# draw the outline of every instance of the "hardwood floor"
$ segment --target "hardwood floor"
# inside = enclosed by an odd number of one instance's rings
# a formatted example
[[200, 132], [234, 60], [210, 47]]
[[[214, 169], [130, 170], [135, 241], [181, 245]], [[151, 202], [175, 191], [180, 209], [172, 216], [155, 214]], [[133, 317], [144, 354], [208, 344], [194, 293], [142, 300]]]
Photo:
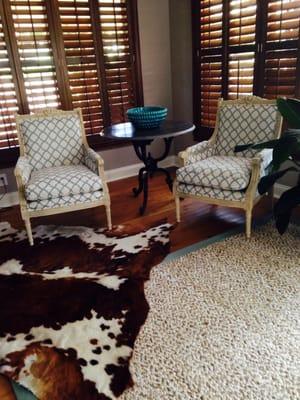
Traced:
[[[143, 197], [133, 198], [132, 189], [137, 183], [137, 178], [133, 177], [109, 183], [112, 206], [112, 219], [114, 225], [127, 224], [136, 229], [146, 228], [157, 222], [165, 219], [176, 226], [171, 234], [171, 251], [174, 251], [239, 226], [244, 225], [244, 212], [240, 210], [208, 205], [195, 200], [188, 199], [182, 200], [182, 220], [181, 224], [176, 224], [174, 200], [167, 186], [163, 175], [158, 174], [152, 178], [149, 187], [149, 197], [148, 206], [145, 215], [141, 217], [138, 211]], [[98, 208], [46, 217], [32, 219], [32, 225], [45, 224], [72, 225], [97, 226], [105, 226], [106, 222], [104, 207]], [[0, 221], [9, 221], [15, 228], [24, 228], [18, 206], [7, 209], [0, 210]], [[265, 198], [254, 208], [254, 219], [258, 219], [265, 215], [270, 209], [269, 199]]]

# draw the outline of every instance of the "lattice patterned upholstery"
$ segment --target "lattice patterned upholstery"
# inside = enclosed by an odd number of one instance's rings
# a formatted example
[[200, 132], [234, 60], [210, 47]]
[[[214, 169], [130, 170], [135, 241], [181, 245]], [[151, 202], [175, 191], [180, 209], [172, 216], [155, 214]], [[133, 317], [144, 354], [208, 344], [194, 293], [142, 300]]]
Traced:
[[66, 196], [71, 196], [81, 194], [91, 193], [102, 189], [102, 183], [98, 175], [97, 175], [86, 167], [82, 165], [76, 165], [74, 166], [62, 166], [42, 169], [33, 171], [30, 179], [27, 185], [25, 185], [25, 193], [27, 201], [35, 201], [59, 198]]
[[49, 116], [42, 118], [24, 120], [20, 124], [19, 128], [22, 136], [26, 155], [31, 166], [36, 170], [55, 166], [68, 165], [74, 165], [83, 164], [84, 154], [82, 143], [82, 139], [80, 127], [80, 119], [74, 115]]
[[190, 184], [180, 183], [179, 181], [177, 189], [179, 192], [196, 196], [202, 196], [210, 198], [214, 198], [223, 200], [242, 201], [245, 197], [245, 191], [235, 191], [219, 189], [208, 187], [199, 186]]
[[[238, 104], [234, 105], [224, 105], [220, 107], [219, 114], [219, 123], [218, 134], [215, 147], [215, 154], [220, 155], [234, 155], [234, 149], [237, 144], [244, 144], [261, 142], [267, 140], [273, 139], [276, 123], [277, 108], [275, 104], [243, 105]], [[247, 157], [253, 157], [258, 152], [254, 150], [247, 150], [241, 154]]]
[[212, 188], [237, 191], [245, 189], [248, 186], [251, 174], [251, 159], [241, 157], [227, 156], [214, 156], [185, 166], [177, 170], [177, 180], [180, 182], [197, 186], [202, 186]]
[[95, 191], [97, 192], [80, 194], [69, 196], [59, 197], [45, 200], [28, 202], [28, 206], [31, 211], [35, 211], [62, 207], [71, 206], [78, 204], [82, 204], [97, 201], [103, 198], [103, 191]]

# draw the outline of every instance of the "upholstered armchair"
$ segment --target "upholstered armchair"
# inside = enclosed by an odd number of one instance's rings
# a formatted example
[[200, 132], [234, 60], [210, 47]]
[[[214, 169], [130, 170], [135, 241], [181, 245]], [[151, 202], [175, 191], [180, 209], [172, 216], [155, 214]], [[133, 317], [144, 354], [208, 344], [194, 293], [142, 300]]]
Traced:
[[67, 212], [105, 205], [108, 226], [111, 230], [110, 197], [104, 174], [104, 163], [99, 154], [89, 148], [85, 134], [82, 117], [81, 110], [77, 109], [72, 111], [47, 110], [31, 115], [16, 115], [16, 122], [20, 148], [20, 155], [15, 170], [19, 195], [21, 214], [25, 224], [30, 244], [33, 245], [33, 239], [30, 218]]
[[250, 96], [243, 99], [224, 101], [220, 98], [218, 105], [216, 124], [211, 140], [201, 142], [188, 148], [179, 154], [182, 161], [183, 166], [177, 170], [173, 191], [175, 197], [177, 221], [180, 222], [180, 199], [188, 197], [195, 198], [207, 203], [232, 207], [242, 208], [246, 215], [246, 236], [250, 239], [251, 232], [252, 210], [254, 206], [260, 199], [257, 189], [258, 183], [272, 159], [272, 150], [266, 149], [260, 152], [252, 150], [247, 150], [241, 153], [234, 153], [235, 146], [239, 144], [246, 144], [259, 142], [279, 137], [281, 132], [282, 119], [277, 109], [275, 101], [263, 99], [255, 96]]

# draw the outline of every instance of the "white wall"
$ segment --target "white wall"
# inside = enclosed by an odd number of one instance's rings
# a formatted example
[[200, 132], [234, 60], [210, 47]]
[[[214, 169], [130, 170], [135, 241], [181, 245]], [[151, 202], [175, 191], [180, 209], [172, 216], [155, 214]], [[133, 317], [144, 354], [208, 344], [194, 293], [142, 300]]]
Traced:
[[[192, 56], [192, 37], [191, 4], [191, 0], [170, 0], [170, 30], [171, 52], [172, 83], [173, 105], [173, 109], [174, 119], [193, 121], [193, 79]], [[175, 152], [177, 155], [179, 151], [194, 143], [192, 134], [177, 137], [175, 144]]]
[[146, 105], [153, 105], [153, 104], [165, 106], [169, 108], [169, 117], [172, 117], [172, 89], [171, 66], [170, 31], [170, 21], [169, 0], [138, 0], [139, 21], [141, 52], [142, 72], [143, 76], [144, 98]]
[[[172, 119], [173, 115], [172, 88], [171, 63], [170, 32], [170, 19], [169, 0], [138, 0], [138, 11], [140, 38], [141, 58], [144, 94], [144, 101], [145, 105], [160, 105], [168, 108], [168, 118]], [[158, 155], [163, 151], [163, 142], [159, 140], [152, 143], [152, 153]], [[173, 147], [170, 153], [173, 154]]]

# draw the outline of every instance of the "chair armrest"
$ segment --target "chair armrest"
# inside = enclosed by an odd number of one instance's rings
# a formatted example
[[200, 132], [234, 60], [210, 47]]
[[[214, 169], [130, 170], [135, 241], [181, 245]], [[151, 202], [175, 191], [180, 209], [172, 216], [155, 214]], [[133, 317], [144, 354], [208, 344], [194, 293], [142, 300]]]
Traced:
[[260, 178], [260, 174], [262, 161], [259, 155], [257, 155], [257, 156], [251, 159], [251, 176], [249, 184], [247, 188], [245, 198], [246, 196], [246, 202], [252, 204], [253, 204], [253, 199], [255, 198], [257, 190], [257, 186]]
[[260, 178], [266, 175], [268, 166], [272, 160], [272, 153], [273, 153], [272, 149], [265, 149], [260, 152], [253, 158], [251, 160], [251, 176], [250, 180], [249, 185], [246, 192], [246, 199], [252, 201], [255, 197], [257, 193], [257, 188]]
[[102, 158], [99, 154], [89, 147], [84, 147], [84, 164], [92, 171], [98, 175], [100, 170], [103, 170], [104, 164], [104, 162]]
[[18, 186], [21, 187], [26, 185], [30, 179], [31, 174], [32, 170], [32, 166], [30, 164], [28, 160], [25, 156], [20, 156], [22, 157], [19, 157], [14, 171], [17, 181]]
[[213, 155], [214, 151], [214, 144], [210, 141], [203, 141], [187, 148], [185, 151], [179, 153], [179, 157], [183, 160], [184, 164], [184, 165], [193, 163], [199, 161], [203, 160]]

